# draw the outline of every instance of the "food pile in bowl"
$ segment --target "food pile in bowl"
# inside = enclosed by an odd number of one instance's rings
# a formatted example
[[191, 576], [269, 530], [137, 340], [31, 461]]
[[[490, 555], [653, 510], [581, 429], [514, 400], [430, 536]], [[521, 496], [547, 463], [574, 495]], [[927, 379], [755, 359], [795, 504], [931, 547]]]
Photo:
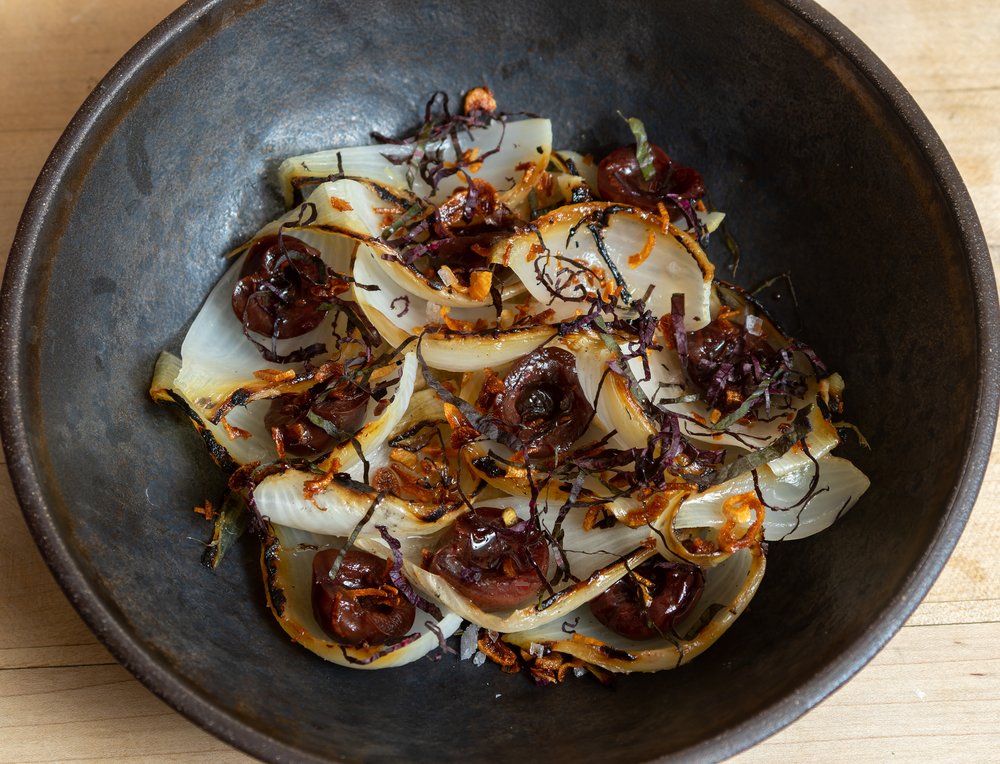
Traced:
[[269, 608], [292, 639], [330, 662], [365, 669], [398, 666], [450, 648], [447, 639], [459, 632], [458, 657], [527, 671], [544, 684], [572, 674], [656, 671], [687, 663], [719, 638], [743, 611], [762, 581], [769, 542], [803, 538], [827, 528], [863, 495], [869, 480], [847, 460], [830, 454], [838, 442], [844, 382], [808, 345], [783, 333], [744, 289], [719, 281], [701, 246], [724, 219], [706, 206], [704, 179], [649, 141], [641, 120], [627, 119], [634, 141], [598, 159], [554, 147], [549, 119], [503, 114], [487, 88], [475, 88], [453, 115], [443, 94], [433, 96], [415, 135], [286, 159], [278, 173], [290, 209], [231, 254], [232, 262], [191, 325], [178, 357], [164, 352], [157, 363], [150, 394], [183, 408], [230, 479], [226, 500], [198, 508], [216, 523], [206, 562], [215, 566], [246, 527], [259, 538]]

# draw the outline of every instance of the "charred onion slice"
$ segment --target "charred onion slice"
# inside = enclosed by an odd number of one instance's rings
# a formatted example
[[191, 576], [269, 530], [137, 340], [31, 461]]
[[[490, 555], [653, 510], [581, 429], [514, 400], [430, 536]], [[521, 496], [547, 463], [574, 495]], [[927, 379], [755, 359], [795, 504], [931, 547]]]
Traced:
[[686, 616], [698, 601], [704, 587], [704, 574], [699, 567], [653, 558], [640, 565], [636, 569], [590, 601], [590, 609], [596, 619], [613, 631], [632, 640], [646, 640], [672, 633], [676, 624]]
[[498, 244], [493, 251], [493, 261], [510, 266], [535, 299], [553, 309], [557, 320], [572, 318], [580, 311], [585, 312], [596, 297], [608, 300], [617, 295], [625, 305], [642, 298], [651, 290], [646, 306], [656, 317], [670, 313], [672, 294], [684, 294], [687, 326], [692, 331], [710, 322], [710, 290], [714, 269], [697, 243], [689, 234], [656, 215], [603, 201], [562, 207], [538, 219], [533, 229]]
[[506, 634], [503, 640], [527, 650], [534, 644], [549, 650], [573, 656], [614, 672], [650, 672], [675, 668], [690, 661], [718, 640], [746, 608], [760, 584], [765, 570], [765, 557], [759, 550], [742, 549], [716, 567], [705, 570], [705, 587], [697, 604], [675, 627], [675, 633], [649, 640], [633, 640], [612, 631], [598, 621], [587, 607], [582, 607], [560, 619], [532, 629]]
[[512, 608], [534, 597], [542, 590], [549, 562], [548, 545], [540, 530], [528, 520], [517, 520], [509, 526], [504, 522], [504, 510], [496, 507], [479, 507], [459, 517], [444, 536], [430, 563], [430, 571], [444, 579], [459, 592], [486, 612]]
[[340, 553], [338, 549], [326, 549], [316, 553], [313, 559], [312, 601], [314, 617], [326, 634], [337, 644], [364, 647], [378, 646], [403, 638], [414, 624], [415, 608], [391, 582], [389, 578], [392, 563], [367, 552], [352, 549], [343, 555], [335, 576], [330, 576]]
[[440, 621], [417, 605], [412, 630], [401, 638], [380, 646], [354, 646], [339, 644], [330, 639], [317, 622], [313, 610], [312, 596], [313, 578], [313, 561], [316, 551], [343, 548], [344, 539], [298, 531], [275, 524], [268, 524], [269, 532], [262, 551], [261, 563], [268, 605], [283, 630], [297, 643], [324, 659], [342, 666], [364, 669], [379, 669], [403, 665], [419, 659], [440, 646], [440, 639], [452, 635], [461, 624], [461, 619], [453, 613], [444, 612]]
[[510, 370], [504, 379], [504, 389], [496, 399], [495, 408], [498, 416], [525, 445], [529, 458], [543, 462], [550, 462], [568, 449], [587, 429], [594, 410], [584, 393], [577, 378], [574, 355], [563, 348], [545, 347], [534, 351], [520, 359]]

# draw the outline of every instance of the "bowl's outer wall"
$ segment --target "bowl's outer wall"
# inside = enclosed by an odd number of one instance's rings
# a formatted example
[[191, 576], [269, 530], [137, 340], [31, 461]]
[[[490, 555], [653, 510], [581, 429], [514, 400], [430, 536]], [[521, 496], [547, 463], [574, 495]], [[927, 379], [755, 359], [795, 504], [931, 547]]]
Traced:
[[[19, 400], [46, 503], [68, 553], [117, 625], [140, 640], [153, 673], [172, 672], [186, 691], [277, 741], [274, 747], [223, 729], [222, 734], [260, 754], [288, 752], [361, 761], [472, 759], [633, 761], [684, 751], [716, 756], [741, 748], [744, 741], [713, 739], [799, 692], [851, 645], [887, 639], [870, 631], [897, 601], [945, 521], [974, 423], [979, 377], [973, 284], [952, 211], [914, 140], [883, 97], [824, 38], [794, 14], [766, 3], [631, 4], [511, 2], [501, 6], [389, 2], [368, 6], [292, 0], [207, 13], [156, 55], [172, 64], [163, 72], [144, 71], [79, 144], [36, 245], [35, 279], [24, 293], [21, 358], [28, 375]], [[874, 484], [861, 503], [832, 530], [804, 541], [772, 546], [768, 574], [755, 601], [724, 639], [690, 666], [675, 671], [622, 679], [612, 690], [584, 680], [544, 692], [520, 677], [446, 658], [386, 672], [349, 671], [324, 663], [289, 642], [266, 612], [254, 548], [248, 542], [214, 575], [197, 564], [208, 528], [190, 508], [219, 496], [223, 482], [194, 433], [174, 411], [155, 408], [145, 395], [156, 356], [163, 348], [177, 351], [186, 326], [225, 265], [220, 255], [280, 210], [272, 173], [282, 156], [367, 140], [371, 129], [393, 135], [414, 126], [431, 91], [458, 93], [482, 82], [494, 88], [502, 107], [551, 116], [558, 146], [596, 151], [629, 139], [618, 112], [643, 117], [651, 138], [700, 171], [743, 251], [737, 281], [750, 286], [787, 271], [799, 303], [794, 311], [786, 283], [767, 290], [792, 328], [848, 379], [848, 414], [866, 433], [874, 450], [850, 452]], [[710, 249], [718, 266], [729, 266], [730, 257], [717, 239]]]

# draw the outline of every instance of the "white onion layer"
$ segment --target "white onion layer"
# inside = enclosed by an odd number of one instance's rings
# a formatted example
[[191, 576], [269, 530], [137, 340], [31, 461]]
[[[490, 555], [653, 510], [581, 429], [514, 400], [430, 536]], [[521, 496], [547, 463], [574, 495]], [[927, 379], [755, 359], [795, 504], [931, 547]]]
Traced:
[[343, 547], [344, 539], [312, 534], [271, 524], [276, 542], [262, 560], [267, 590], [269, 607], [281, 626], [295, 641], [326, 660], [347, 667], [365, 669], [379, 669], [405, 665], [418, 659], [440, 646], [440, 638], [450, 637], [461, 626], [461, 618], [454, 613], [444, 612], [441, 621], [418, 607], [410, 634], [414, 639], [403, 646], [388, 652], [384, 646], [367, 648], [342, 646], [331, 641], [314, 619], [312, 603], [312, 564], [315, 554], [322, 549]]

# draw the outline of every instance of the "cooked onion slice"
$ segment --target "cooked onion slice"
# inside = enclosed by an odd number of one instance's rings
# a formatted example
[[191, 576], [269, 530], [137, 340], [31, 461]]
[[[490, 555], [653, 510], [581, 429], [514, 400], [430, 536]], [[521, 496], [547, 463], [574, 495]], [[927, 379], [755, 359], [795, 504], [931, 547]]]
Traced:
[[[869, 479], [849, 461], [843, 458], [827, 455], [795, 471], [776, 476], [767, 466], [758, 470], [758, 483], [765, 507], [763, 525], [765, 541], [777, 541], [804, 538], [827, 528], [850, 509], [870, 485]], [[727, 499], [738, 496], [756, 497], [752, 474], [747, 473], [687, 499], [681, 506], [673, 520], [673, 528], [720, 528], [726, 520], [723, 508]]]
[[[333, 479], [320, 492], [308, 492], [310, 482], [319, 477], [315, 474], [298, 470], [288, 470], [284, 473], [269, 476], [256, 487], [253, 494], [257, 509], [261, 516], [281, 525], [309, 532], [348, 537], [370, 510], [378, 495], [374, 490], [364, 484]], [[443, 505], [406, 501], [387, 494], [378, 503], [364, 527], [365, 535], [377, 535], [376, 525], [385, 526], [393, 535], [424, 536], [443, 530], [463, 509], [461, 504]]]
[[214, 424], [194, 407], [189, 399], [176, 389], [176, 378], [181, 369], [181, 360], [166, 351], [158, 357], [150, 390], [150, 397], [157, 402], [175, 405], [182, 409], [205, 442], [212, 457], [224, 470], [231, 471], [235, 466], [258, 462], [263, 463], [273, 461], [277, 456], [274, 445], [264, 424], [264, 415], [269, 404], [265, 401], [255, 402], [233, 411], [227, 420], [235, 432], [244, 431], [251, 437], [231, 437], [222, 424]]
[[[373, 265], [374, 259], [365, 247], [359, 247], [355, 265], [355, 277], [359, 283], [377, 286], [378, 290], [355, 289], [355, 298], [369, 320], [387, 342], [397, 346], [422, 331], [421, 353], [430, 368], [448, 371], [471, 371], [510, 362], [530, 352], [553, 336], [557, 330], [544, 325], [519, 327], [500, 330], [488, 329], [472, 332], [424, 331], [430, 323], [444, 319], [439, 309], [437, 318], [430, 314], [428, 301], [399, 288]], [[496, 313], [492, 308], [454, 308], [445, 313], [448, 320], [473, 323], [479, 320], [495, 323]]]
[[718, 640], [744, 610], [760, 584], [765, 568], [765, 558], [758, 550], [742, 549], [720, 565], [705, 570], [705, 588], [695, 608], [676, 628], [676, 634], [663, 639], [631, 640], [608, 629], [595, 618], [588, 607], [582, 607], [542, 626], [504, 635], [504, 640], [525, 649], [538, 644], [549, 650], [573, 656], [613, 672], [648, 672], [675, 668], [690, 661]]
[[669, 315], [672, 294], [684, 294], [688, 329], [697, 329], [709, 322], [711, 285], [714, 268], [691, 236], [675, 226], [663, 222], [659, 217], [627, 207], [599, 202], [561, 207], [535, 221], [538, 228], [515, 236], [494, 246], [493, 259], [513, 269], [536, 300], [553, 308], [557, 319], [569, 318], [588, 308], [588, 299], [598, 295], [606, 299], [620, 293], [624, 302], [641, 299], [652, 288], [647, 306], [655, 316]]
[[[265, 387], [254, 372], [264, 369], [281, 370], [302, 368], [300, 364], [270, 363], [263, 358], [260, 349], [244, 335], [243, 326], [232, 310], [232, 294], [245, 258], [245, 252], [232, 264], [212, 291], [191, 325], [181, 346], [182, 368], [176, 380], [176, 389], [183, 394], [202, 415], [211, 418], [237, 390], [251, 391]], [[299, 337], [274, 341], [260, 335], [253, 335], [258, 344], [283, 356], [316, 343], [327, 346], [327, 351], [315, 359], [316, 363], [334, 358], [338, 353], [330, 340], [334, 323], [341, 333], [345, 327], [343, 316], [331, 310], [320, 325]], [[348, 273], [355, 242], [342, 237], [304, 233], [294, 234], [319, 251], [324, 261], [329, 267], [341, 273]]]
[[[552, 139], [551, 122], [547, 119], [528, 119], [505, 123], [494, 121], [487, 127], [460, 131], [458, 141], [460, 152], [478, 151], [480, 155], [499, 147], [499, 151], [485, 158], [478, 167], [474, 165], [468, 169], [471, 176], [488, 182], [497, 189], [506, 190], [506, 201], [511, 207], [530, 191], [535, 176], [548, 165]], [[279, 168], [279, 178], [284, 191], [286, 204], [292, 204], [295, 186], [304, 182], [318, 182], [341, 172], [348, 176], [363, 177], [400, 189], [408, 189], [420, 196], [428, 196], [431, 190], [417, 172], [413, 172], [413, 188], [408, 187], [408, 164], [394, 164], [386, 158], [403, 159], [413, 152], [415, 145], [376, 144], [328, 150], [286, 159]], [[452, 162], [456, 160], [455, 146], [449, 138], [421, 147], [429, 156], [439, 153], [443, 161]], [[467, 183], [464, 175], [457, 174], [445, 179], [439, 184], [434, 200], [444, 199], [459, 186]]]
[[312, 601], [312, 560], [319, 549], [342, 548], [344, 539], [317, 535], [271, 524], [271, 537], [264, 547], [261, 560], [268, 605], [284, 631], [295, 641], [324, 659], [342, 666], [363, 669], [378, 669], [404, 665], [420, 658], [441, 645], [440, 641], [454, 633], [461, 624], [461, 618], [453, 613], [443, 613], [440, 621], [418, 606], [411, 633], [395, 644], [367, 648], [342, 646], [331, 641], [314, 619]]

